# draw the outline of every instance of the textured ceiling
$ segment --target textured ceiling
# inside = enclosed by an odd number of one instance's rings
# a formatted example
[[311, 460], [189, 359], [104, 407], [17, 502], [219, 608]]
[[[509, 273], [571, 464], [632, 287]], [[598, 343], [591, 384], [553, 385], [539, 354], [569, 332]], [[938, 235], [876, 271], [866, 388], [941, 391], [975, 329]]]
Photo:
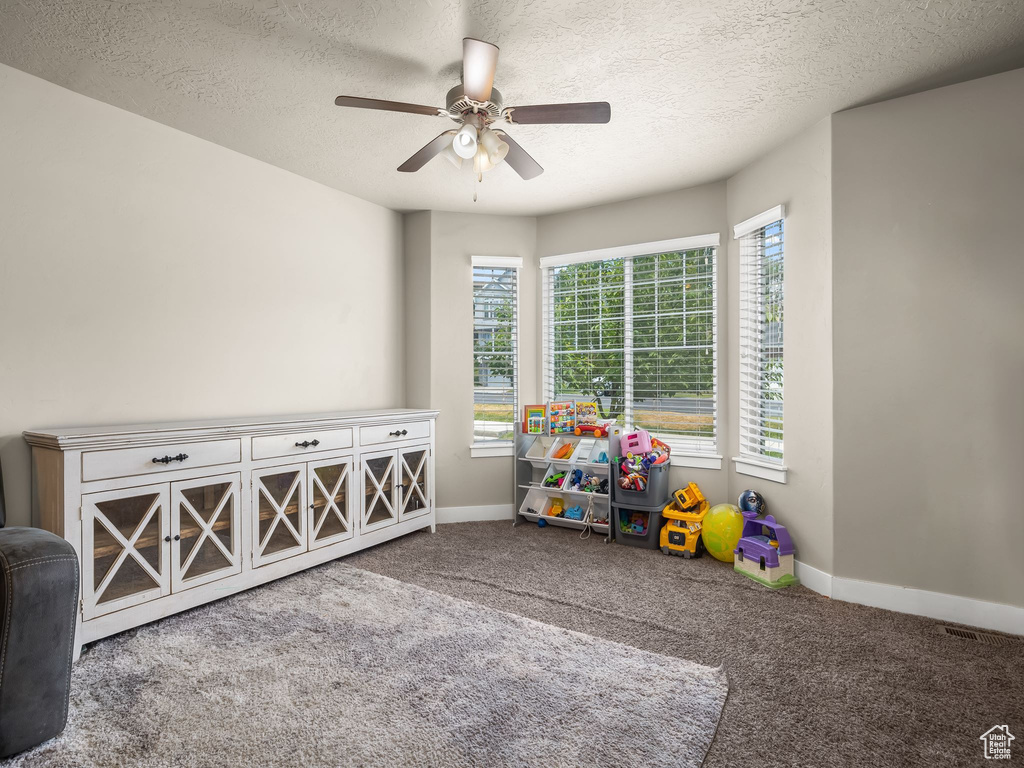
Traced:
[[[557, 2], [550, 0], [490, 0], [463, 3], [429, 0], [0, 0], [0, 62], [347, 192], [399, 210], [432, 209], [534, 214], [606, 202], [723, 178], [790, 135], [833, 112], [866, 101], [1024, 65], [1024, 0], [677, 0]], [[332, 102], [338, 93], [444, 106], [444, 93], [458, 81], [462, 36], [485, 38], [502, 47], [496, 82], [508, 105], [606, 99], [612, 106], [612, 123], [598, 126], [519, 126], [508, 132], [547, 169], [541, 177], [525, 183], [504, 164], [486, 174], [474, 204], [472, 174], [437, 158], [415, 175], [395, 172], [400, 163], [452, 123], [442, 118], [338, 108]]]

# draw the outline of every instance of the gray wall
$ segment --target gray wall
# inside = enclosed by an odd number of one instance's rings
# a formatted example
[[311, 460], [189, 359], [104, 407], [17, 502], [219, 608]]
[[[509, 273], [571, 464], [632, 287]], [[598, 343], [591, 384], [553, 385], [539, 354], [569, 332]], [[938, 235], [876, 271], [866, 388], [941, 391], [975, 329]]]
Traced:
[[[470, 457], [470, 447], [473, 441], [472, 294], [472, 255], [521, 256], [525, 262], [520, 274], [520, 402], [536, 402], [536, 363], [533, 342], [537, 337], [537, 273], [532, 267], [536, 236], [536, 222], [534, 218], [438, 212], [419, 212], [405, 216], [406, 261], [417, 273], [407, 275], [406, 295], [416, 293], [418, 298], [408, 303], [407, 328], [420, 339], [429, 337], [429, 355], [419, 353], [410, 359], [408, 396], [416, 400], [415, 404], [438, 409], [436, 448], [437, 505], [442, 508], [512, 505], [512, 457]], [[430, 269], [425, 277], [425, 261]]]
[[[799, 561], [830, 573], [833, 565], [832, 336], [832, 199], [830, 119], [825, 119], [796, 136], [729, 179], [727, 187], [728, 217], [730, 227], [781, 203], [786, 205], [784, 260], [785, 277], [784, 388], [784, 463], [788, 468], [787, 483], [780, 484], [736, 473], [734, 462], [729, 462], [729, 498], [734, 501], [742, 489], [753, 488], [763, 492], [771, 510], [793, 535]], [[731, 370], [738, 370], [739, 288], [739, 242], [729, 237], [728, 257], [734, 279], [728, 284], [728, 347]], [[730, 378], [727, 401], [736, 404], [740, 395], [737, 376]], [[729, 457], [738, 455], [738, 423], [730, 433]]]
[[[670, 475], [675, 488], [692, 481], [697, 482], [710, 500], [717, 503], [729, 499], [726, 465], [730, 454], [726, 453], [732, 425], [730, 401], [724, 396], [729, 367], [725, 292], [729, 277], [729, 263], [727, 258], [726, 183], [720, 182], [687, 189], [541, 217], [537, 221], [537, 257], [555, 255], [697, 235], [719, 233], [723, 247], [718, 250], [719, 422], [719, 450], [724, 458], [722, 471], [673, 467]], [[540, 360], [543, 348], [538, 334], [534, 359]], [[541, 391], [541, 381], [537, 378], [537, 392]], [[538, 377], [542, 371], [538, 362]], [[535, 261], [534, 271], [539, 272]]]
[[1020, 492], [1024, 463], [1024, 248], [1021, 237], [1024, 201], [1024, 70], [1019, 70], [837, 114], [833, 119], [834, 215], [835, 451], [835, 573], [842, 576], [914, 587], [1021, 606], [1024, 602], [1024, 519]]
[[29, 524], [30, 478], [29, 451], [20, 434], [28, 428], [253, 415], [400, 405], [404, 399], [403, 312], [395, 297], [402, 293], [402, 235], [400, 215], [168, 127], [80, 95], [8, 67], [0, 66], [0, 373], [0, 446], [11, 524]]

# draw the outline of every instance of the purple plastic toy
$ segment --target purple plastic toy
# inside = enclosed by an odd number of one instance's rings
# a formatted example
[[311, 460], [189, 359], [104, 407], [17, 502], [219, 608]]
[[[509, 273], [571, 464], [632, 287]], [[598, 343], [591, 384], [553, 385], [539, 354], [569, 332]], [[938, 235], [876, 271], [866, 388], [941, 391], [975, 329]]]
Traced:
[[788, 531], [770, 515], [760, 518], [756, 511], [743, 511], [744, 525], [742, 535], [734, 551], [734, 569], [770, 588], [776, 589], [799, 583], [793, 573], [793, 560], [794, 548]]

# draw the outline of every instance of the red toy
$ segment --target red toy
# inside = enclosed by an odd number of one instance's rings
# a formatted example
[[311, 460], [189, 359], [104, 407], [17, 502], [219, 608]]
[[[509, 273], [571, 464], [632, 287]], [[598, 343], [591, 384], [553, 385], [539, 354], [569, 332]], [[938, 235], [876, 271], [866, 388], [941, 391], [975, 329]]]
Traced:
[[574, 431], [577, 436], [579, 436], [585, 433], [592, 433], [597, 438], [603, 437], [606, 433], [597, 425], [591, 424], [578, 424]]

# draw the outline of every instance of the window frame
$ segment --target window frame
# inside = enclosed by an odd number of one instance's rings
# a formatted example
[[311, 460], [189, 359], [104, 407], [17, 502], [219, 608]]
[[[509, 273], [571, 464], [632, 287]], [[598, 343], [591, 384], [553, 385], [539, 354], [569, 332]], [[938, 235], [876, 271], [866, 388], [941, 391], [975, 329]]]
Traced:
[[[480, 441], [475, 434], [475, 427], [471, 433], [470, 454], [471, 458], [514, 456], [514, 433], [517, 427], [519, 402], [519, 372], [520, 294], [521, 272], [523, 265], [523, 257], [472, 255], [471, 260], [471, 278], [474, 309], [472, 325], [475, 334], [476, 327], [475, 308], [476, 296], [474, 270], [478, 267], [502, 269], [513, 269], [515, 273], [514, 294], [514, 318], [512, 326], [513, 347], [512, 352], [512, 385], [513, 395], [511, 428], [513, 432], [513, 438], [509, 440], [492, 439]], [[476, 386], [476, 375], [475, 340], [474, 342], [472, 372], [474, 390]], [[476, 405], [474, 394], [472, 406]]]
[[[738, 338], [739, 342], [736, 357], [738, 375], [737, 422], [737, 455], [732, 458], [738, 473], [782, 484], [787, 482], [788, 468], [785, 464], [785, 389], [784, 385], [785, 369], [785, 247], [786, 213], [785, 205], [778, 205], [746, 220], [734, 226], [734, 239], [738, 240], [739, 294], [737, 317]], [[745, 310], [744, 291], [744, 282], [750, 269], [754, 267], [750, 262], [752, 258], [760, 260], [763, 256], [751, 240], [766, 228], [779, 222], [782, 226], [782, 301], [783, 323], [781, 351], [782, 365], [782, 382], [781, 386], [783, 419], [780, 431], [782, 435], [781, 456], [776, 459], [763, 453], [747, 450], [747, 443], [744, 439], [744, 430], [763, 433], [766, 429], [766, 419], [761, 413], [755, 421], [750, 417], [744, 405], [754, 398], [748, 393], [753, 382], [745, 370], [743, 361], [744, 347], [743, 339], [752, 335], [752, 330], [748, 326], [752, 320]], [[764, 339], [760, 337], [758, 354], [763, 355]]]
[[[624, 370], [631, 372], [633, 359], [633, 317], [632, 294], [633, 288], [632, 259], [659, 253], [689, 251], [710, 248], [715, 250], [712, 290], [713, 300], [714, 341], [712, 345], [714, 398], [713, 415], [715, 426], [715, 434], [709, 451], [696, 451], [677, 448], [673, 441], [673, 435], [658, 436], [672, 447], [671, 462], [674, 466], [718, 470], [722, 465], [720, 425], [720, 381], [719, 290], [720, 286], [718, 264], [721, 254], [719, 233], [707, 234], [543, 257], [539, 261], [542, 289], [542, 348], [541, 352], [542, 388], [545, 399], [549, 401], [554, 397], [551, 359], [553, 351], [552, 303], [550, 273], [555, 268], [582, 263], [626, 259], [623, 357]], [[632, 414], [633, 375], [627, 374], [623, 383], [627, 414]]]

